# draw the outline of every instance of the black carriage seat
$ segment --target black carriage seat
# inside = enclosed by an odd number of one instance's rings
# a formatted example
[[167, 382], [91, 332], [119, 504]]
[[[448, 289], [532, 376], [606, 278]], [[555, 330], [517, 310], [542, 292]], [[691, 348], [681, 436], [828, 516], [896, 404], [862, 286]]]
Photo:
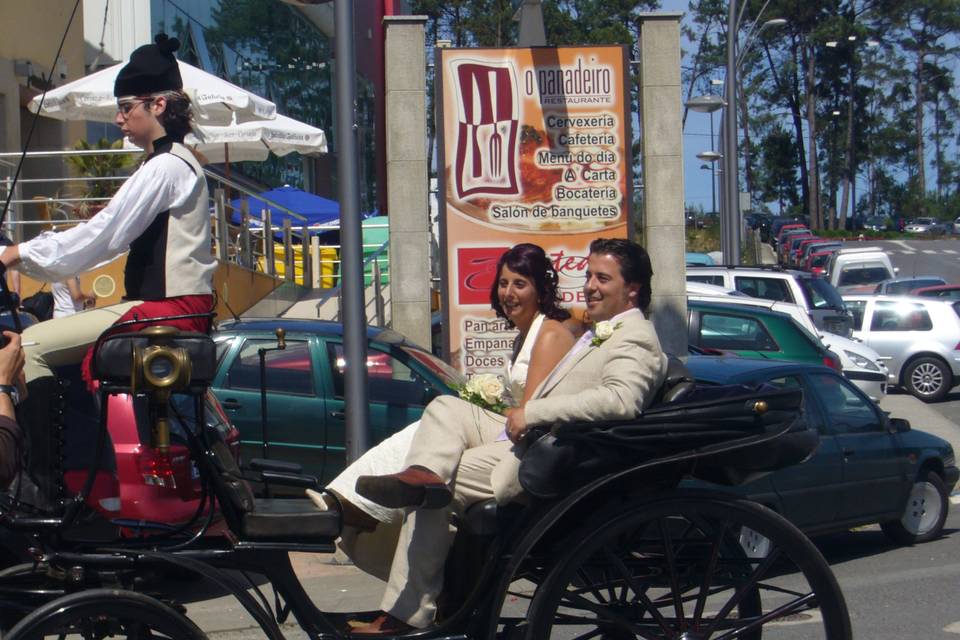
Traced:
[[[469, 533], [482, 536], [493, 536], [500, 530], [500, 523], [506, 518], [511, 518], [519, 505], [508, 505], [501, 508], [493, 498], [473, 504], [469, 507], [461, 518], [460, 523]], [[663, 382], [650, 406], [679, 402], [694, 390], [695, 382], [691, 373], [679, 359], [673, 356], [669, 356], [667, 371]]]
[[[294, 499], [256, 498], [228, 447], [217, 432], [208, 430], [206, 434], [209, 449], [206, 460], [202, 461], [212, 480], [222, 514], [231, 530], [240, 541], [262, 543], [294, 543], [331, 545], [340, 533], [340, 516], [338, 511], [321, 511], [308, 499]], [[138, 333], [109, 335], [101, 344], [95, 362], [95, 373], [100, 380], [118, 389], [129, 388], [131, 381], [133, 347], [145, 347], [149, 339]], [[172, 342], [172, 346], [185, 348], [189, 354], [192, 365], [190, 393], [203, 393], [212, 381], [216, 368], [215, 346], [211, 338], [205, 334], [181, 332]]]
[[[528, 447], [520, 464], [520, 481], [529, 497], [545, 499], [558, 498], [595, 478], [673, 456], [689, 454], [698, 457], [693, 476], [700, 479], [723, 484], [740, 484], [767, 472], [804, 461], [818, 445], [817, 431], [808, 428], [802, 415], [802, 392], [798, 390], [758, 389], [739, 386], [697, 386], [688, 370], [678, 361], [671, 361], [664, 383], [650, 407], [636, 420], [606, 423], [557, 425]], [[481, 535], [496, 534], [505, 515], [492, 499], [469, 507], [461, 522], [468, 531]]]

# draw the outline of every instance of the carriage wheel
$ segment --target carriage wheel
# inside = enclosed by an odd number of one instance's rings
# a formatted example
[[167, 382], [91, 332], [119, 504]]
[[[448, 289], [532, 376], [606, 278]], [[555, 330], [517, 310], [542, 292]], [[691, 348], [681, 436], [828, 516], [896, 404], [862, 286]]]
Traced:
[[68, 595], [47, 603], [24, 618], [5, 636], [5, 640], [38, 640], [47, 638], [97, 640], [108, 638], [123, 638], [141, 640], [202, 640], [207, 637], [193, 622], [170, 607], [146, 595], [134, 592], [110, 589], [93, 589]]
[[[537, 591], [530, 608], [528, 638], [674, 639], [679, 640], [809, 638], [845, 640], [852, 636], [846, 607], [840, 588], [822, 555], [798, 529], [770, 510], [748, 501], [709, 496], [676, 495], [628, 508], [569, 537], [574, 547], [559, 559]], [[738, 538], [744, 526], [770, 540], [769, 553], [763, 557], [748, 557]]]

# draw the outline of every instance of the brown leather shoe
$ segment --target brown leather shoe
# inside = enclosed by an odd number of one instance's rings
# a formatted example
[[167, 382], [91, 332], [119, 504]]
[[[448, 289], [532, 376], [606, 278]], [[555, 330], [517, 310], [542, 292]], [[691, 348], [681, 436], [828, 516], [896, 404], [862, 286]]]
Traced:
[[374, 476], [361, 476], [357, 479], [356, 490], [362, 496], [381, 505], [392, 508], [416, 507], [430, 509], [442, 508], [448, 505], [452, 498], [452, 494], [441, 478], [429, 469], [417, 466], [412, 466], [397, 474]]
[[413, 630], [413, 627], [387, 613], [382, 613], [369, 623], [358, 624], [354, 621], [349, 622], [351, 627], [350, 634], [361, 636], [384, 636], [393, 635]]

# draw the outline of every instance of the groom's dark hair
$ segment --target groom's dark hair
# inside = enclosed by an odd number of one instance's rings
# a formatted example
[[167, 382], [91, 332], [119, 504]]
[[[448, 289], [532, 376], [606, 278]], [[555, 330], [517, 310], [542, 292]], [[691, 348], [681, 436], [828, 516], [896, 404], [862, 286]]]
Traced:
[[650, 303], [652, 294], [651, 283], [653, 272], [649, 255], [644, 248], [633, 242], [624, 239], [598, 238], [591, 242], [589, 249], [591, 254], [612, 255], [618, 262], [622, 276], [627, 283], [639, 284], [641, 286], [635, 305], [645, 313]]

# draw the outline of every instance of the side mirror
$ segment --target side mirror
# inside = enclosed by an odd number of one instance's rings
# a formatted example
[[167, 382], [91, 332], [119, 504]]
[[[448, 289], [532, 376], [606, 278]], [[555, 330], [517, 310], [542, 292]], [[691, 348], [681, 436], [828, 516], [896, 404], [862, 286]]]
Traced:
[[889, 430], [894, 433], [905, 433], [911, 431], [911, 426], [909, 420], [898, 418], [889, 418]]

